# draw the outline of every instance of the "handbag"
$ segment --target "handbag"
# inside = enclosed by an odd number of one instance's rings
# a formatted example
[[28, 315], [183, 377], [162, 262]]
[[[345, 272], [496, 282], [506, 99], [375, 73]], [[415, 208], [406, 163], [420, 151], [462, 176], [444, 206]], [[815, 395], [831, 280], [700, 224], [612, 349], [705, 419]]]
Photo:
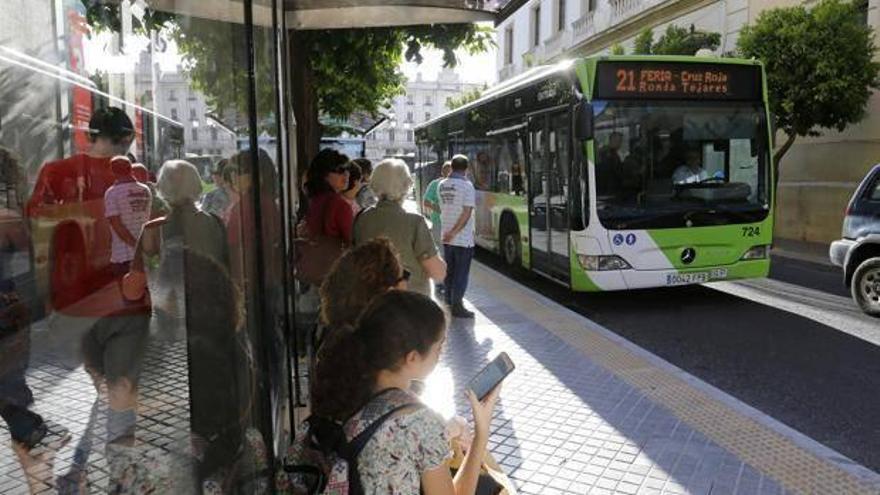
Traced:
[[329, 273], [335, 261], [343, 254], [347, 247], [343, 239], [323, 235], [324, 215], [327, 206], [325, 202], [321, 216], [321, 228], [322, 232], [316, 235], [312, 234], [307, 237], [294, 240], [294, 277], [301, 282], [316, 286], [320, 285]]

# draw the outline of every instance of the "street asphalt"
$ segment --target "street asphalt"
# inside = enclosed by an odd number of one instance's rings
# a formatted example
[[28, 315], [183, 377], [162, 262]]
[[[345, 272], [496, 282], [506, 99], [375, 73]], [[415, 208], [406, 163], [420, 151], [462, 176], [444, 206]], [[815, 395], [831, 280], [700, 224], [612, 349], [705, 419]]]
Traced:
[[575, 293], [542, 277], [507, 269], [496, 256], [481, 250], [476, 259], [566, 306], [757, 409], [875, 471], [880, 471], [880, 320], [861, 314], [852, 301], [836, 267], [774, 256], [770, 278], [708, 285], [601, 294]]

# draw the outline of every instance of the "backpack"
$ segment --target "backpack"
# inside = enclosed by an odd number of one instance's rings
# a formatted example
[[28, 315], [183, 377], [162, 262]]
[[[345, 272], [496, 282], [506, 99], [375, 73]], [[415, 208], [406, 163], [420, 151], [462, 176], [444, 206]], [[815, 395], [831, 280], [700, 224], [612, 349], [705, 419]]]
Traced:
[[301, 431], [289, 449], [286, 461], [276, 480], [277, 493], [296, 495], [362, 495], [363, 491], [358, 470], [358, 456], [372, 437], [386, 421], [404, 409], [417, 410], [424, 407], [412, 394], [399, 389], [394, 388], [381, 391], [370, 399], [365, 406], [343, 423], [312, 415], [301, 424]]

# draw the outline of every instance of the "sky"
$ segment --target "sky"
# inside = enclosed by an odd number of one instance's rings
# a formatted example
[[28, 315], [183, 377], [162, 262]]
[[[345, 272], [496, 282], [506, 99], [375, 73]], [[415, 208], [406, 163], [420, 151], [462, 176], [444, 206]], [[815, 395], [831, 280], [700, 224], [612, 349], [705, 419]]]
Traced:
[[[455, 69], [464, 82], [481, 83], [487, 83], [491, 87], [497, 79], [495, 51], [494, 46], [490, 51], [473, 56], [463, 52], [459, 53], [459, 64]], [[420, 71], [424, 80], [435, 80], [443, 65], [442, 51], [436, 50], [424, 50], [422, 64], [404, 62], [401, 67], [408, 79], [415, 80]]]

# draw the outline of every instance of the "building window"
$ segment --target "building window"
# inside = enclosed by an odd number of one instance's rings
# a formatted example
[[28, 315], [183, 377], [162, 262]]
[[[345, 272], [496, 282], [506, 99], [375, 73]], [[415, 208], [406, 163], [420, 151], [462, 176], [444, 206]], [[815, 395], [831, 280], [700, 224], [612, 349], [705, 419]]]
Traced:
[[395, 141], [395, 130], [393, 129], [389, 129], [388, 132], [388, 136], [389, 141]]
[[406, 138], [407, 142], [413, 142], [414, 138], [414, 134], [412, 130], [408, 130], [406, 134]]
[[173, 120], [177, 120], [178, 118], [178, 112], [176, 108], [172, 108], [171, 111], [171, 117]]
[[430, 112], [426, 112], [425, 115], [425, 121], [427, 121], [431, 120], [431, 116], [432, 117]]
[[513, 27], [512, 25], [505, 28], [504, 44], [505, 56], [504, 61], [504, 65], [511, 65], [513, 62], [513, 44], [514, 40], [513, 35]]
[[218, 131], [216, 127], [211, 127], [211, 137], [212, 141], [217, 141], [218, 137]]
[[566, 7], [566, 0], [557, 0], [557, 31], [565, 31], [566, 13], [565, 11]]
[[586, 6], [587, 11], [588, 13], [593, 12], [596, 10], [596, 0], [585, 0]]
[[197, 118], [196, 113], [196, 109], [194, 108], [190, 108], [190, 120], [191, 120], [195, 121]]
[[198, 128], [196, 127], [192, 127], [191, 132], [191, 136], [193, 141], [198, 141], [199, 137], [198, 136]]
[[411, 112], [407, 112], [406, 122], [409, 123], [413, 123], [414, 121], [413, 112], [409, 111]]
[[406, 104], [409, 105], [414, 105], [414, 99], [412, 95], [407, 95], [406, 98]]
[[169, 89], [168, 98], [169, 101], [175, 101], [177, 100], [176, 93], [174, 89]]
[[432, 100], [431, 96], [426, 96], [425, 99], [425, 106], [432, 106]]
[[540, 30], [540, 25], [541, 9], [540, 4], [532, 10], [532, 46], [535, 47], [539, 46], [541, 37]]

